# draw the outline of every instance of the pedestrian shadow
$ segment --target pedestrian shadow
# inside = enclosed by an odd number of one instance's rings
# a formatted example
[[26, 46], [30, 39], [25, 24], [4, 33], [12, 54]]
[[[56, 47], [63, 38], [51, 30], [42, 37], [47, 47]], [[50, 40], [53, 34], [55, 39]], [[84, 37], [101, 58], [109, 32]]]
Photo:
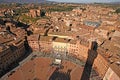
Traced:
[[90, 80], [90, 76], [91, 74], [92, 68], [94, 61], [98, 54], [97, 52], [97, 48], [98, 46], [96, 42], [94, 42], [96, 41], [92, 42], [91, 49], [88, 50], [88, 55], [84, 68], [82, 75], [80, 80]]

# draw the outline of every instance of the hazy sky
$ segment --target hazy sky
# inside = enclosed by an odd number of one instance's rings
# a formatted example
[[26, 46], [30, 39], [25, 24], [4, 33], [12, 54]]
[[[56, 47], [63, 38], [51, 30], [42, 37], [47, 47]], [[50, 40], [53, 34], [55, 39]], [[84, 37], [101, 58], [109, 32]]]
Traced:
[[64, 2], [73, 2], [77, 3], [75, 2], [79, 3], [88, 2], [86, 3], [91, 2], [120, 2], [120, 0], [48, 0], [51, 1]]

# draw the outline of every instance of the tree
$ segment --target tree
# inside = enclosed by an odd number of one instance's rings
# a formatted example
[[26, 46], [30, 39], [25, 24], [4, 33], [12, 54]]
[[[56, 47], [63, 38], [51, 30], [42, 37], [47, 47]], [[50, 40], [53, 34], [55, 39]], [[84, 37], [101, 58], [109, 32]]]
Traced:
[[120, 13], [120, 8], [117, 8], [119, 9], [115, 9], [117, 10], [114, 12], [119, 13]]

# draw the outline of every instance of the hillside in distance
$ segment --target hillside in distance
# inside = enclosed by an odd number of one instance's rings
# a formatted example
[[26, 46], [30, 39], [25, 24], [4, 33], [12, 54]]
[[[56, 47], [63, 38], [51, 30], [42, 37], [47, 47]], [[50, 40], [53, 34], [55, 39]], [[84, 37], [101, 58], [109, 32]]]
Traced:
[[10, 2], [21, 3], [42, 3], [48, 0], [0, 0], [0, 3], [10, 3], [8, 2], [12, 3]]

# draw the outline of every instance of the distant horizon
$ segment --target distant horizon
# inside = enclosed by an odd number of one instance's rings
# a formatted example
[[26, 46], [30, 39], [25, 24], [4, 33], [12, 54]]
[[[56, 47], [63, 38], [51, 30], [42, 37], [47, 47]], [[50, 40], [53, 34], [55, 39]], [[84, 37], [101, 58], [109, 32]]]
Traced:
[[61, 2], [72, 3], [109, 3], [116, 2], [120, 2], [120, 0], [99, 0], [101, 1], [97, 0], [46, 0], [49, 1]]
[[0, 0], [0, 3], [4, 2], [8, 2], [13, 3], [11, 2], [15, 3], [13, 2], [18, 3], [42, 3], [46, 1], [50, 1], [51, 3], [51, 1], [56, 2], [60, 3], [58, 2], [66, 3], [120, 3], [120, 0], [99, 0], [101, 1], [97, 0]]

